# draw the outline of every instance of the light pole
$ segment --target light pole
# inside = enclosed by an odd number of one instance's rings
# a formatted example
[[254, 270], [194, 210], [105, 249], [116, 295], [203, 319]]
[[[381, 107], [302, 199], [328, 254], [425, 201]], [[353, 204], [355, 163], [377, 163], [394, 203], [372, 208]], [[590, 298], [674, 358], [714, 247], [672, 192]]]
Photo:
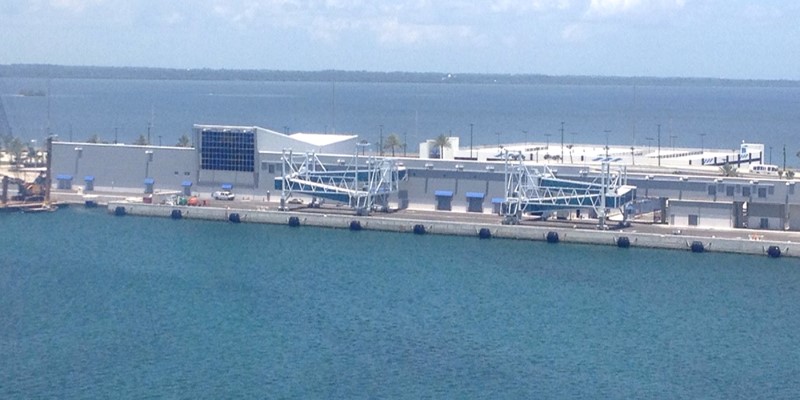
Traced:
[[379, 147], [380, 147], [379, 151], [379, 155], [382, 156], [384, 155], [383, 150], [383, 124], [379, 125], [379, 132], [380, 130], [379, 137]]
[[544, 135], [546, 138], [546, 149], [550, 150], [549, 149], [549, 139], [552, 134], [548, 133], [545, 133]]
[[403, 147], [404, 153], [404, 157], [408, 156], [407, 155], [407, 131], [404, 131], [403, 135], [404, 137]]
[[658, 132], [657, 130], [657, 134], [658, 142], [657, 140], [658, 149], [657, 153], [658, 165], [660, 168], [661, 164], [661, 157], [660, 153], [661, 147], [661, 124], [657, 124]]
[[610, 157], [609, 156], [609, 135], [611, 131], [611, 130], [606, 129], [605, 131], [604, 129], [605, 137], [605, 148], [606, 158]]
[[677, 135], [670, 135], [670, 144], [671, 146], [673, 151], [675, 150], [674, 139], [678, 138], [677, 137]]
[[[525, 149], [527, 147], [528, 139], [528, 131], [526, 130], [522, 130], [522, 131], [524, 135], [525, 144], [524, 145]], [[523, 150], [524, 152], [524, 149]]]
[[470, 157], [472, 160], [473, 156], [473, 132], [474, 124], [472, 123], [470, 123]]
[[500, 138], [501, 132], [496, 132], [497, 142], [498, 147], [500, 147]]
[[564, 124], [565, 124], [562, 120], [561, 125], [561, 130], [560, 128], [561, 137], [561, 161], [563, 164], [564, 160]]
[[706, 135], [706, 133], [700, 133], [699, 135], [701, 138], [701, 156], [704, 151], [704, 138]]

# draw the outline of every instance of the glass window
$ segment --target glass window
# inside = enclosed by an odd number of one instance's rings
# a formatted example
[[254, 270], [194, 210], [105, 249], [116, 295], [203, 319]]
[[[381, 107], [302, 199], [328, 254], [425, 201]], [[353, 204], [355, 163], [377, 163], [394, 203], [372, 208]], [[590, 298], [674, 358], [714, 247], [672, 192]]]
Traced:
[[210, 170], [239, 171], [250, 172], [254, 171], [255, 149], [255, 137], [254, 132], [248, 131], [226, 130], [221, 131], [213, 130], [203, 130], [201, 133], [201, 168]]
[[698, 224], [698, 215], [694, 215], [690, 214], [689, 216], [688, 214], [688, 224], [691, 226], [697, 226]]
[[767, 194], [767, 188], [765, 187], [760, 187], [762, 188], [758, 188], [758, 197], [761, 198], [766, 198]]
[[746, 187], [742, 187], [742, 195], [746, 197], [749, 197], [751, 192], [751, 189], [752, 188], [744, 186]]
[[734, 191], [735, 187], [730, 185], [726, 187], [726, 195], [729, 196], [734, 196]]

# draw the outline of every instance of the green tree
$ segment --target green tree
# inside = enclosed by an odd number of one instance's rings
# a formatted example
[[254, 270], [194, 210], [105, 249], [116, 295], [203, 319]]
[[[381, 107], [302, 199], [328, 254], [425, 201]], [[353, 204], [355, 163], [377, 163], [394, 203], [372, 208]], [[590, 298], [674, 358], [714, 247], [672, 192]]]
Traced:
[[392, 157], [395, 157], [395, 149], [402, 146], [402, 144], [399, 138], [396, 134], [392, 133], [387, 137], [384, 145], [384, 149], [391, 149]]
[[434, 145], [439, 151], [439, 158], [443, 158], [444, 156], [444, 150], [445, 148], [449, 148], [451, 147], [451, 143], [450, 142], [449, 137], [444, 134], [440, 134], [435, 140], [434, 138]]
[[13, 157], [12, 164], [15, 164], [19, 162], [22, 156], [22, 152], [25, 148], [25, 145], [19, 138], [15, 137], [9, 142], [7, 149]]
[[725, 163], [724, 165], [720, 167], [720, 171], [723, 176], [728, 177], [734, 177], [738, 176], [738, 173], [737, 168], [728, 163]]
[[183, 134], [179, 139], [176, 145], [178, 147], [193, 147], [189, 138], [186, 134]]
[[140, 135], [133, 143], [135, 145], [147, 145], [149, 144], [145, 136], [144, 135]]

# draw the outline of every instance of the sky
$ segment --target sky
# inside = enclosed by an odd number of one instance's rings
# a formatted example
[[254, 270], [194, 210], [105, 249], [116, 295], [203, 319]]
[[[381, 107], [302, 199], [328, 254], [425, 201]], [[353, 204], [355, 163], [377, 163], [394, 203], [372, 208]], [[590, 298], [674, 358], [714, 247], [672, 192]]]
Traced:
[[782, 0], [0, 0], [0, 64], [28, 63], [72, 65], [231, 69], [388, 71], [613, 76], [693, 77], [744, 79], [779, 79], [800, 80], [800, 0]]

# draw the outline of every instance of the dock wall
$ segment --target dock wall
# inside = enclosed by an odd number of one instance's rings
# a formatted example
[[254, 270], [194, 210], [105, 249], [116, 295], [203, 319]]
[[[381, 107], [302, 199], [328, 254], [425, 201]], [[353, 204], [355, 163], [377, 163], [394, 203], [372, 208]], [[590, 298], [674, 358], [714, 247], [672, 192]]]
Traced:
[[755, 240], [701, 236], [677, 235], [579, 229], [568, 227], [545, 227], [456, 222], [440, 220], [424, 220], [395, 218], [390, 215], [365, 216], [261, 210], [206, 207], [172, 206], [122, 202], [108, 202], [108, 212], [119, 215], [132, 215], [171, 218], [183, 218], [222, 221], [234, 221], [246, 223], [260, 223], [350, 229], [377, 230], [382, 231], [499, 238], [509, 239], [616, 246], [667, 249], [700, 252], [719, 252], [758, 255], [800, 257], [800, 243], [779, 241]]

